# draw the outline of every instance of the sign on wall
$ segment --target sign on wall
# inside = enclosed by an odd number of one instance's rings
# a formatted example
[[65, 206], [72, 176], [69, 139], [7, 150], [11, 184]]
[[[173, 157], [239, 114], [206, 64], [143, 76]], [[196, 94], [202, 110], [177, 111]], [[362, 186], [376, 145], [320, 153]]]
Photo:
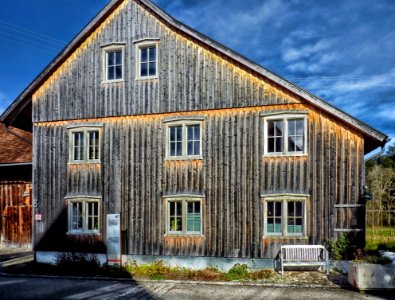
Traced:
[[120, 225], [120, 214], [107, 214], [107, 263], [110, 265], [121, 265], [121, 239], [120, 232], [121, 234]]

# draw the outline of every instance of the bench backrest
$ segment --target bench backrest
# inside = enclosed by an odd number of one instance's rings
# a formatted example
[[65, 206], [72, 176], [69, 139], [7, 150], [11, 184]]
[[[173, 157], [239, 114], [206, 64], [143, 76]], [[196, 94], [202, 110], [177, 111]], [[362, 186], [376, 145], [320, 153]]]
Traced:
[[287, 260], [304, 261], [319, 261], [323, 259], [325, 259], [324, 253], [325, 249], [323, 246], [319, 245], [296, 245], [294, 246], [281, 246], [281, 254], [282, 258]]

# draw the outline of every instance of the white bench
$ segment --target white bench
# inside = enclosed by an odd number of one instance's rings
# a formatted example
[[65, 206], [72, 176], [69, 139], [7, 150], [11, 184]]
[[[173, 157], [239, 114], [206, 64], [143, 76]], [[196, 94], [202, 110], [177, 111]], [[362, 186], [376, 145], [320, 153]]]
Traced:
[[285, 246], [281, 246], [280, 252], [281, 272], [283, 275], [284, 271], [284, 266], [317, 266], [325, 268], [328, 275], [329, 271], [328, 267], [329, 265], [329, 259], [328, 252], [323, 245], [287, 245]]

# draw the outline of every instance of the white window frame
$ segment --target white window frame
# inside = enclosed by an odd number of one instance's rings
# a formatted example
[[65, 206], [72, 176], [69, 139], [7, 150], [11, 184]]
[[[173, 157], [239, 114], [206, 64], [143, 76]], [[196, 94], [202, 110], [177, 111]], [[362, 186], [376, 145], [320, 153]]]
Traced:
[[[166, 160], [177, 160], [198, 159], [202, 159], [202, 134], [203, 128], [202, 126], [203, 122], [199, 120], [180, 120], [166, 123]], [[200, 125], [200, 144], [199, 155], [188, 155], [187, 152], [188, 141], [187, 138], [187, 126]], [[182, 126], [182, 155], [178, 156], [170, 156], [170, 129], [177, 126]]]
[[[105, 83], [121, 82], [124, 81], [125, 75], [125, 45], [123, 44], [111, 44], [113, 45], [108, 45], [103, 47], [102, 50], [102, 58], [103, 78], [102, 82]], [[108, 55], [110, 52], [114, 52], [117, 51], [121, 51], [122, 55], [122, 78], [114, 79], [108, 79]]]
[[[68, 230], [67, 234], [74, 234], [78, 235], [85, 234], [94, 234], [99, 235], [101, 226], [101, 197], [91, 196], [77, 196], [75, 197], [66, 197], [65, 199], [67, 203], [68, 211]], [[73, 218], [72, 211], [72, 203], [81, 203], [83, 212], [83, 226], [82, 230], [73, 230], [72, 227]], [[87, 204], [90, 203], [98, 203], [98, 230], [88, 230], [88, 213]]]
[[[166, 234], [164, 235], [175, 236], [179, 235], [186, 236], [184, 235], [191, 236], [189, 235], [198, 236], [203, 236], [203, 214], [204, 196], [196, 195], [173, 195], [171, 196], [164, 196], [165, 204], [165, 221], [166, 219], [165, 230]], [[191, 202], [200, 202], [200, 231], [187, 231], [187, 204]], [[181, 203], [182, 207], [182, 225], [183, 231], [170, 231], [170, 202], [176, 202]]]
[[[264, 117], [264, 156], [302, 156], [308, 154], [308, 121], [306, 113], [301, 113], [299, 114], [277, 114], [270, 116]], [[303, 119], [304, 129], [304, 134], [303, 138], [304, 146], [303, 151], [288, 151], [288, 122], [296, 119]], [[277, 121], [275, 120], [282, 121], [284, 125], [283, 136], [283, 152], [268, 152], [268, 121]]]
[[[136, 50], [136, 79], [140, 80], [153, 79], [158, 79], [159, 77], [159, 39], [143, 39], [145, 40], [140, 40], [135, 42]], [[150, 47], [155, 47], [156, 49], [156, 59], [155, 63], [156, 71], [155, 75], [141, 76], [141, 50]]]
[[[263, 201], [264, 225], [264, 231], [263, 236], [267, 238], [274, 237], [293, 238], [307, 238], [307, 210], [309, 195], [291, 194], [283, 194], [279, 195], [274, 195], [262, 196]], [[303, 220], [302, 229], [303, 229], [301, 233], [288, 233], [288, 229], [287, 225], [288, 221], [288, 202], [303, 202]], [[268, 216], [267, 217], [268, 209], [267, 202], [280, 202], [282, 207], [281, 224], [281, 233], [273, 233], [267, 232]]]
[[[101, 141], [102, 131], [101, 127], [95, 125], [93, 126], [87, 126], [75, 127], [69, 128], [68, 132], [69, 144], [69, 163], [100, 163], [101, 151]], [[93, 131], [98, 131], [98, 159], [88, 159], [89, 155], [89, 132]], [[74, 133], [78, 132], [83, 132], [83, 160], [74, 160]]]

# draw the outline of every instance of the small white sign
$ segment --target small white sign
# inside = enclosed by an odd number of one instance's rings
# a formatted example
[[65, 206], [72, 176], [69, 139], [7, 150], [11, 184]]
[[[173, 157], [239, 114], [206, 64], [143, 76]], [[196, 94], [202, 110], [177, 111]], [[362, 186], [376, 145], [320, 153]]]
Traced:
[[35, 214], [35, 220], [38, 221], [42, 221], [42, 214]]
[[107, 261], [109, 265], [121, 265], [121, 251], [120, 218], [120, 214], [107, 214]]

